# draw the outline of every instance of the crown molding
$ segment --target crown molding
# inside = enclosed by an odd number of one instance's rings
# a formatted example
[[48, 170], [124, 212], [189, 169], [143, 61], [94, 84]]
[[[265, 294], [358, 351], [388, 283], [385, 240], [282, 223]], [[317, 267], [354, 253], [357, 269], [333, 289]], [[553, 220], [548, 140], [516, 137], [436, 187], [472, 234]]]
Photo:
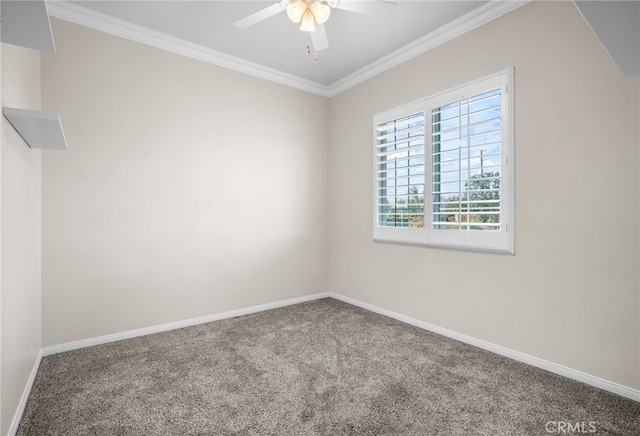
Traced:
[[372, 63], [337, 81], [329, 87], [329, 95], [333, 96], [398, 65], [487, 23], [526, 4], [532, 0], [492, 0], [479, 7], [389, 54]]
[[332, 97], [360, 83], [448, 41], [507, 13], [529, 2], [531, 0], [492, 0], [451, 22], [341, 79], [328, 86], [236, 57], [156, 31], [106, 15], [64, 0], [48, 2], [48, 11], [51, 16], [97, 30], [222, 67], [325, 97]]
[[328, 97], [328, 87], [324, 85], [230, 55], [132, 23], [71, 3], [65, 0], [47, 2], [50, 16], [120, 37], [175, 53], [232, 70], [319, 95]]

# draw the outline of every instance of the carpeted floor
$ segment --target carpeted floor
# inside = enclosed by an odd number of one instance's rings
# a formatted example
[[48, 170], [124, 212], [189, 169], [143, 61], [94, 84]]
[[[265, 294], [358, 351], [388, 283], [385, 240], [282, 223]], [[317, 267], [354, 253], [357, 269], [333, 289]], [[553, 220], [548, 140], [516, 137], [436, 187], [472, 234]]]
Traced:
[[540, 370], [332, 299], [324, 299], [255, 314], [44, 357], [18, 431], [17, 436], [72, 435], [333, 435], [541, 435], [558, 434], [639, 435], [640, 426], [640, 403]]

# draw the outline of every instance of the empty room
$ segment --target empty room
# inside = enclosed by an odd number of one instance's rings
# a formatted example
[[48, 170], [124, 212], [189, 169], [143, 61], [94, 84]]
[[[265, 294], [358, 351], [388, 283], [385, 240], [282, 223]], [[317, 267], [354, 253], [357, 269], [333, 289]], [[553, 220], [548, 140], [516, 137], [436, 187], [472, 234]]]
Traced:
[[0, 293], [0, 436], [87, 435], [637, 435], [640, 425], [640, 1], [464, 1], [300, 0], [232, 1], [1, 1]]

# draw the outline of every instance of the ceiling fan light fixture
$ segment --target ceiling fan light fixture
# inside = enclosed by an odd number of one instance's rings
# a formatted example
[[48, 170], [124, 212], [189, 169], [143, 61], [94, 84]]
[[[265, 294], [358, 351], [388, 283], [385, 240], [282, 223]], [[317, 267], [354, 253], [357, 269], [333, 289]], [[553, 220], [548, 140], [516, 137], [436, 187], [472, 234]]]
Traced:
[[304, 13], [301, 20], [300, 30], [302, 31], [309, 32], [314, 32], [316, 31], [315, 20], [314, 16], [311, 10], [307, 9]]
[[314, 16], [317, 24], [323, 24], [327, 21], [329, 17], [331, 12], [331, 8], [325, 4], [321, 2], [314, 2], [310, 4], [310, 9]]
[[300, 23], [307, 9], [307, 5], [301, 0], [296, 0], [291, 2], [287, 5], [286, 10], [287, 15], [292, 22], [296, 23]]

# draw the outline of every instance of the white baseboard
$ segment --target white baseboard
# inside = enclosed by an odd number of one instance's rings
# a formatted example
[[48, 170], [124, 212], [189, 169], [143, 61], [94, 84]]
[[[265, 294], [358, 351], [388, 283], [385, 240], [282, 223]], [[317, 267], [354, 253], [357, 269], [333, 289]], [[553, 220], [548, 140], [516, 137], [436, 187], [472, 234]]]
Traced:
[[[245, 308], [202, 317], [164, 324], [56, 345], [43, 348], [38, 359], [38, 366], [41, 357], [63, 352], [140, 336], [172, 330], [239, 316], [324, 298], [330, 297], [397, 320], [459, 341], [512, 359], [616, 394], [640, 402], [640, 390], [635, 389], [595, 376], [485, 341], [385, 309], [339, 294], [331, 292], [326, 292]], [[26, 392], [24, 400], [25, 405], [33, 380], [30, 378], [30, 383]], [[35, 377], [36, 367], [31, 377]], [[20, 417], [24, 407], [24, 403], [20, 411]]]
[[8, 436], [14, 436], [16, 434], [25, 409], [27, 402], [29, 396], [35, 380], [43, 355], [42, 350], [37, 354], [33, 367], [26, 384], [24, 390], [10, 426], [8, 432]]
[[329, 292], [315, 294], [279, 301], [226, 312], [195, 318], [148, 327], [91, 338], [45, 347], [42, 350], [42, 355], [46, 356], [59, 353], [136, 337], [187, 327], [259, 312], [263, 311], [310, 301], [329, 297]]
[[400, 321], [459, 341], [530, 365], [613, 393], [640, 402], [640, 390], [635, 389], [573, 369], [513, 350], [479, 339], [422, 321], [348, 297], [335, 293], [329, 292], [329, 297], [333, 298]]

